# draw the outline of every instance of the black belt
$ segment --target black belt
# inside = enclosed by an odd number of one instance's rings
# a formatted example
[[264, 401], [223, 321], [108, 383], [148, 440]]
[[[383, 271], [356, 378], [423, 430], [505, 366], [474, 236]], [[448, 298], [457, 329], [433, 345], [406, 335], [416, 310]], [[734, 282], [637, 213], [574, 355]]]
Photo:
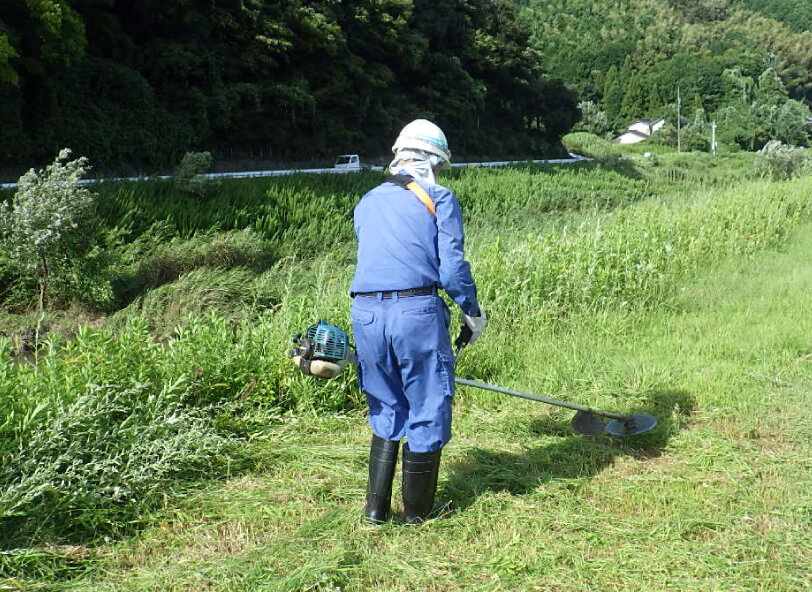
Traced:
[[382, 299], [393, 299], [396, 294], [398, 298], [402, 298], [420, 296], [424, 296], [436, 294], [436, 287], [430, 286], [396, 291], [389, 291], [354, 293], [351, 296], [358, 296], [370, 298], [377, 298], [380, 293]]

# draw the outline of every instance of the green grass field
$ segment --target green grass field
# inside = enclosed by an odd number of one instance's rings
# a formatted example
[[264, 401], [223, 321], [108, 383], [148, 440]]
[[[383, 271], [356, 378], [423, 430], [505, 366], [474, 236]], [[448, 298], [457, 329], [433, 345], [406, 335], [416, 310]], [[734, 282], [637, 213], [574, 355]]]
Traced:
[[[300, 177], [221, 184], [203, 202], [173, 194], [170, 185], [104, 187], [102, 212], [113, 241], [115, 307], [100, 314], [83, 308], [37, 315], [3, 306], [0, 365], [0, 590], [262, 590], [313, 591], [510, 590], [791, 591], [812, 589], [812, 425], [807, 408], [812, 390], [812, 176], [774, 184], [751, 178], [748, 156], [662, 155], [655, 161], [592, 162], [572, 168], [546, 166], [454, 172], [447, 182], [459, 193], [466, 218], [468, 252], [490, 322], [484, 336], [459, 359], [458, 375], [613, 411], [650, 413], [661, 421], [653, 433], [629, 439], [576, 436], [566, 410], [467, 388], [457, 390], [453, 440], [444, 453], [438, 494], [456, 507], [448, 517], [418, 527], [365, 525], [361, 520], [369, 436], [362, 399], [351, 371], [328, 383], [300, 376], [284, 354], [290, 336], [321, 317], [346, 328], [354, 254], [349, 211], [374, 176], [348, 176], [339, 180]], [[87, 318], [84, 328], [58, 329]]]
[[[69, 588], [80, 590], [520, 590], [660, 590], [795, 591], [810, 589], [812, 557], [812, 424], [808, 410], [812, 388], [812, 228], [806, 226], [787, 250], [727, 264], [682, 287], [674, 305], [663, 310], [572, 319], [555, 334], [547, 335], [500, 377], [504, 384], [537, 392], [560, 381], [606, 408], [654, 413], [662, 420], [657, 432], [637, 438], [585, 437], [572, 434], [564, 411], [507, 397], [482, 401], [476, 391], [461, 391], [456, 402], [455, 438], [447, 449], [438, 492], [457, 506], [451, 516], [417, 527], [365, 525], [360, 521], [368, 434], [362, 414], [280, 418], [265, 435], [245, 445], [255, 450], [259, 463], [251, 470], [175, 500], [136, 538], [94, 549], [94, 569], [86, 581]], [[479, 353], [475, 345], [466, 353], [473, 373]]]

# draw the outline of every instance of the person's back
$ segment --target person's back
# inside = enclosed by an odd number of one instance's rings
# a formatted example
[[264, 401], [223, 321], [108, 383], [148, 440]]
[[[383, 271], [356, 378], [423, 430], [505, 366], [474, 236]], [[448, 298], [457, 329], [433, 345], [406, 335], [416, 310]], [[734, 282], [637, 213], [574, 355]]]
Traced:
[[440, 185], [422, 181], [418, 184], [426, 193], [434, 210], [430, 211], [415, 193], [393, 182], [386, 182], [367, 193], [355, 209], [355, 228], [359, 243], [356, 272], [350, 292], [404, 289], [416, 287], [435, 286], [443, 288], [468, 316], [478, 314], [475, 285], [470, 272], [470, 267], [464, 258], [464, 241], [461, 210], [457, 199], [450, 190]]
[[420, 286], [439, 285], [439, 259], [437, 249], [437, 227], [434, 217], [412, 192], [392, 182], [385, 182], [367, 193], [356, 207], [354, 215], [358, 247], [357, 267], [351, 291], [358, 292], [381, 290], [400, 290]]

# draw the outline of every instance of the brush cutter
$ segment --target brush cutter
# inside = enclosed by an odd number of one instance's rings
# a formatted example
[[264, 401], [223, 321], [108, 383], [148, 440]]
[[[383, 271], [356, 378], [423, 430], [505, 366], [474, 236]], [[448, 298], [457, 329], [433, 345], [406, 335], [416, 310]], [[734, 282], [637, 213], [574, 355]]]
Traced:
[[[462, 385], [496, 392], [526, 399], [575, 410], [576, 414], [570, 423], [576, 432], [586, 435], [598, 435], [605, 431], [615, 436], [629, 436], [641, 434], [652, 430], [658, 423], [654, 417], [644, 414], [620, 414], [591, 408], [542, 396], [509, 389], [485, 383], [457, 377], [454, 382]], [[292, 339], [296, 347], [289, 352], [293, 362], [305, 374], [327, 379], [335, 377], [347, 363], [355, 361], [355, 355], [351, 348], [346, 332], [321, 320], [306, 330], [304, 340], [302, 334], [298, 334]], [[457, 360], [470, 339], [472, 331], [464, 324], [459, 335], [455, 342]], [[597, 416], [606, 417], [612, 419], [607, 423]]]
[[[605, 431], [613, 435], [622, 436], [638, 435], [649, 431], [657, 425], [657, 421], [654, 417], [644, 414], [632, 414], [626, 415], [595, 409], [580, 405], [484, 383], [458, 377], [454, 380], [458, 384], [491, 391], [540, 402], [555, 406], [569, 408], [577, 411], [570, 424], [576, 432], [586, 435], [597, 435]], [[597, 416], [612, 418], [610, 422], [606, 423]]]
[[[543, 403], [575, 410], [576, 414], [571, 421], [571, 425], [575, 432], [585, 435], [598, 435], [605, 431], [615, 436], [629, 436], [641, 434], [652, 430], [657, 424], [657, 420], [652, 416], [644, 414], [621, 414], [605, 411], [542, 396], [509, 389], [477, 381], [456, 377], [455, 382], [462, 385], [488, 390]], [[467, 345], [472, 334], [470, 328], [463, 324], [459, 335], [455, 341], [456, 353], [457, 360], [462, 351]], [[612, 418], [610, 422], [606, 423], [597, 416]]]

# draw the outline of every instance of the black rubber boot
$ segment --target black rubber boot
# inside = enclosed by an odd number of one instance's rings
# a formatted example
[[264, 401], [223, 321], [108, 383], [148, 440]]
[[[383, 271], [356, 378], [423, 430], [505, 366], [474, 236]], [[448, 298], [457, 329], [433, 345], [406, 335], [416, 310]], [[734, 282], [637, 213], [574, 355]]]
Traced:
[[402, 460], [403, 474], [403, 486], [402, 491], [404, 510], [404, 521], [408, 524], [420, 524], [435, 514], [437, 510], [447, 507], [447, 504], [439, 504], [436, 508], [434, 502], [441, 455], [441, 450], [423, 453], [409, 451], [408, 444], [404, 447]]
[[369, 476], [364, 514], [367, 521], [378, 524], [386, 521], [389, 516], [393, 480], [398, 456], [399, 442], [386, 440], [373, 434], [370, 450], [369, 467]]

